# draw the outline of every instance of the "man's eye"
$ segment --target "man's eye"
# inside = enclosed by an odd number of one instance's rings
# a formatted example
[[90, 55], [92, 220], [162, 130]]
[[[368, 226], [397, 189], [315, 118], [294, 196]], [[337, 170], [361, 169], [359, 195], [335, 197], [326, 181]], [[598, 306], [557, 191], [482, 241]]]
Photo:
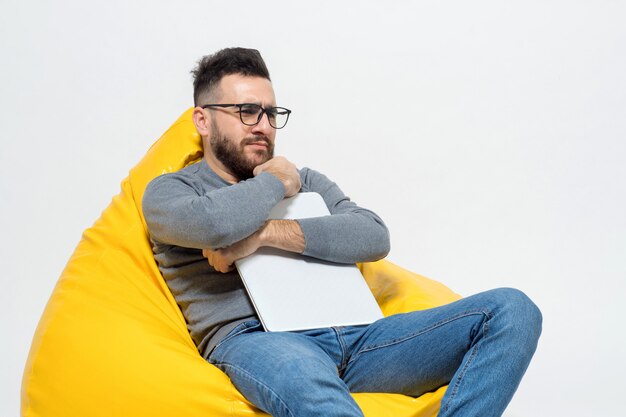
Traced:
[[249, 115], [253, 115], [257, 113], [258, 113], [258, 109], [256, 108], [242, 107], [240, 111], [244, 114]]

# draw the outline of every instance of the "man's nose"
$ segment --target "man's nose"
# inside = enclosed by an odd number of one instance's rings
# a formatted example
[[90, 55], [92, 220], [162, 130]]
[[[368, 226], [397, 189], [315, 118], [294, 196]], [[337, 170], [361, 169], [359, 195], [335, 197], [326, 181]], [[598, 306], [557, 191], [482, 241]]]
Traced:
[[269, 121], [268, 114], [264, 112], [261, 118], [257, 124], [253, 126], [252, 132], [255, 133], [261, 133], [265, 135], [265, 136], [269, 136], [271, 132], [273, 129], [270, 124]]

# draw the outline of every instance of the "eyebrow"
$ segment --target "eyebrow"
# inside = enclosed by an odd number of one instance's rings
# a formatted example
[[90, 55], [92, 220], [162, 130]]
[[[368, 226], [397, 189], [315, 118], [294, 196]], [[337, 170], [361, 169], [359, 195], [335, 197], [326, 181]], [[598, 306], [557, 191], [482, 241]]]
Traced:
[[[261, 102], [257, 100], [244, 100], [239, 103], [240, 104], [255, 104], [265, 108]], [[269, 105], [265, 107], [275, 107], [278, 105], [274, 104], [271, 104]]]

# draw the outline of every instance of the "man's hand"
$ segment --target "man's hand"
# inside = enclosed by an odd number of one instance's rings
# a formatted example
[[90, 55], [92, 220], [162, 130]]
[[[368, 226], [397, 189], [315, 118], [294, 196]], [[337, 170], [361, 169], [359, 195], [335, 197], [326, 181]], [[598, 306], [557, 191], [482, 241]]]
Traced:
[[211, 266], [218, 271], [224, 273], [232, 271], [234, 268], [234, 262], [239, 259], [243, 258], [255, 252], [260, 246], [259, 234], [257, 232], [242, 240], [228, 247], [216, 250], [206, 249], [202, 251], [204, 258], [205, 256]]
[[267, 246], [297, 253], [302, 253], [306, 247], [304, 236], [300, 226], [298, 222], [294, 220], [268, 220], [258, 231], [246, 238], [228, 247], [216, 250], [207, 249], [203, 249], [202, 253], [212, 267], [218, 271], [225, 273], [233, 270], [235, 261], [245, 257], [257, 251], [260, 247]]
[[253, 171], [253, 175], [256, 176], [263, 172], [267, 172], [275, 176], [283, 183], [285, 190], [285, 197], [290, 197], [298, 193], [301, 187], [301, 182], [299, 173], [295, 165], [282, 156], [277, 156], [262, 164], [257, 166]]

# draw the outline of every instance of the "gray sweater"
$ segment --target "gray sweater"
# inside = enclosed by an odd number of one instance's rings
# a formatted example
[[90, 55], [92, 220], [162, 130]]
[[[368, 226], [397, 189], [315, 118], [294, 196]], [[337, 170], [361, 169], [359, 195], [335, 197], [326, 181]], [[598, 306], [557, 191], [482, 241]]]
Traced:
[[[247, 237], [259, 229], [267, 219], [271, 208], [284, 197], [284, 187], [276, 177], [268, 173], [263, 173], [254, 178], [231, 185], [220, 177], [203, 160], [176, 172], [156, 177], [147, 187], [143, 199], [143, 211], [149, 230], [155, 258], [166, 282], [182, 311], [192, 338], [201, 354], [206, 358], [217, 343], [239, 323], [257, 317], [237, 271], [221, 273], [212, 268], [202, 254], [202, 248], [218, 249], [229, 246]], [[317, 171], [304, 168], [300, 172], [302, 187], [301, 192], [317, 192], [322, 196], [330, 212], [330, 216], [298, 220], [304, 234], [306, 246], [304, 255], [339, 263], [352, 263], [378, 260], [389, 252], [389, 232], [380, 218], [373, 212], [358, 206], [342, 193], [337, 185]]]

